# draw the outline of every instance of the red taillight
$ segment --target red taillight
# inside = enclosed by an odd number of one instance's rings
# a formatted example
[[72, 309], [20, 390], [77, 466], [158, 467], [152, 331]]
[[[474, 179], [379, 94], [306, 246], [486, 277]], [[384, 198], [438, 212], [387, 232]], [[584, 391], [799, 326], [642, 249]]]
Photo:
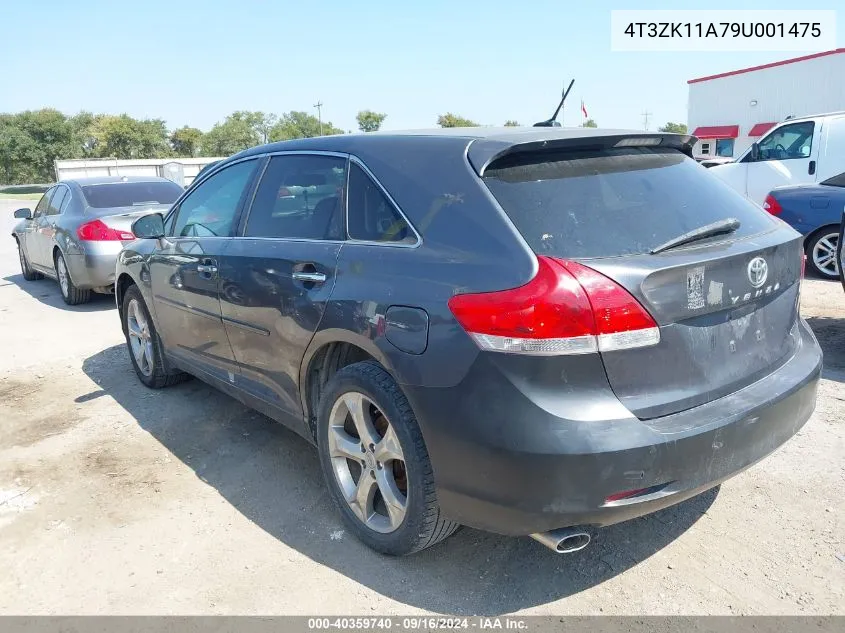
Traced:
[[82, 241], [130, 241], [136, 238], [131, 232], [112, 228], [108, 226], [98, 219], [80, 225], [77, 229], [77, 236]]
[[577, 263], [540, 256], [538, 260], [539, 270], [534, 278], [524, 286], [508, 290], [486, 293], [455, 295], [448, 302], [449, 308], [460, 323], [482, 349], [509, 352], [547, 355], [587, 353], [653, 345], [659, 342], [659, 329], [652, 318], [630, 293], [608, 278], [594, 270]]
[[776, 200], [772, 194], [768, 194], [763, 204], [764, 209], [771, 214], [776, 216], [781, 214], [782, 210], [780, 203]]

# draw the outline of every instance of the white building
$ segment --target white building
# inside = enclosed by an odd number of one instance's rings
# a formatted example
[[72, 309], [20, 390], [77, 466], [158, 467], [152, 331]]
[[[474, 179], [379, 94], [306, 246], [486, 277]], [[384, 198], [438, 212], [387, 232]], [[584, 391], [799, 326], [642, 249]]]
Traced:
[[845, 47], [834, 50], [689, 80], [688, 113], [688, 126], [691, 132], [700, 139], [694, 150], [695, 158], [738, 157], [776, 123], [792, 117], [845, 110]]
[[223, 159], [220, 157], [207, 157], [154, 159], [117, 159], [109, 158], [87, 159], [60, 159], [55, 161], [56, 181], [66, 179], [108, 176], [157, 176], [167, 178], [183, 186], [188, 186], [204, 166]]

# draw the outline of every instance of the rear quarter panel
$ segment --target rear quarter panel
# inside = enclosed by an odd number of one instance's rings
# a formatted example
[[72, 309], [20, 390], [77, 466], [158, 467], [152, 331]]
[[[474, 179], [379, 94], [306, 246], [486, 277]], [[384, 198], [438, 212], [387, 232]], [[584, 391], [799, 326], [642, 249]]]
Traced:
[[[414, 248], [346, 242], [338, 255], [336, 284], [321, 323], [303, 359], [301, 375], [303, 385], [311, 359], [326, 344], [338, 339], [357, 344], [383, 363], [401, 385], [453, 386], [462, 380], [479, 351], [452, 316], [447, 304], [450, 297], [459, 292], [483, 292], [516, 287], [525, 284], [536, 272], [536, 258], [465, 158], [469, 139], [420, 137], [412, 140], [412, 148], [388, 138], [376, 139], [356, 155], [372, 172], [421, 235], [421, 243]], [[390, 323], [386, 311], [399, 305], [425, 312], [429, 324], [422, 354], [400, 350], [384, 334]]]
[[806, 236], [822, 226], [839, 225], [845, 203], [845, 188], [822, 185], [809, 186], [787, 187], [775, 189], [771, 194], [781, 204], [782, 212], [778, 217]]

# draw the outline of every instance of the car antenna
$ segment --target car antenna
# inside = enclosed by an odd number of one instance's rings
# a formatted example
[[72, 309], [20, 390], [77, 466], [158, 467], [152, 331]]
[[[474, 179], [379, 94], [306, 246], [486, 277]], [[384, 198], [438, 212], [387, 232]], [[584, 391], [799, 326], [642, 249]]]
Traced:
[[533, 127], [561, 127], [560, 123], [556, 119], [574, 83], [574, 79], [572, 79], [568, 87], [562, 93], [562, 97], [552, 117], [547, 120], [535, 123]]

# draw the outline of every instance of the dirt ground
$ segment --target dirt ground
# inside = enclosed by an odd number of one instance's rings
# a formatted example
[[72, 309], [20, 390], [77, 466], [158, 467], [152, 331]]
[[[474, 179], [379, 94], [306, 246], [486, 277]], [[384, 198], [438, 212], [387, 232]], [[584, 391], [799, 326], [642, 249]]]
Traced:
[[651, 516], [598, 531], [591, 546], [576, 554], [558, 557], [528, 538], [507, 538], [466, 529], [433, 549], [407, 559], [387, 559], [368, 550], [344, 530], [324, 488], [315, 453], [303, 440], [196, 380], [162, 391], [149, 391], [136, 380], [128, 360], [112, 299], [104, 296], [81, 308], [64, 306], [55, 282], [23, 282], [11, 233], [13, 209], [34, 202], [0, 201], [0, 590], [0, 614], [408, 614], [426, 612], [457, 614], [845, 614], [845, 390], [845, 295], [838, 283], [807, 279], [802, 290], [802, 310], [825, 348], [825, 367], [816, 413], [801, 432], [777, 453], [713, 491]]

